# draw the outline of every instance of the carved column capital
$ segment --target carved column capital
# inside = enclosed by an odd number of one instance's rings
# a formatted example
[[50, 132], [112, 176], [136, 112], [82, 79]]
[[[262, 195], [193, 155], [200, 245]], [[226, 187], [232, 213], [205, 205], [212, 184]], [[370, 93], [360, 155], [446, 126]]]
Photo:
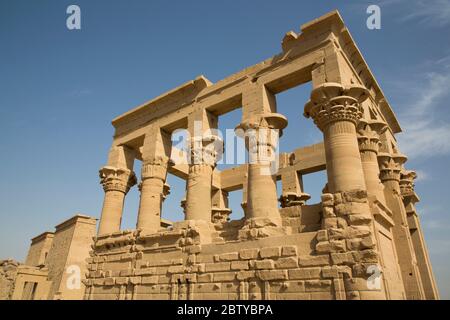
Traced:
[[402, 165], [407, 161], [407, 157], [401, 154], [395, 154], [381, 153], [377, 155], [380, 168], [380, 180], [383, 182], [389, 181], [393, 181], [400, 182], [400, 174], [402, 170]]
[[215, 223], [224, 223], [229, 221], [230, 219], [229, 217], [232, 212], [232, 210], [228, 208], [226, 208], [212, 207], [212, 222]]
[[241, 122], [236, 128], [236, 134], [244, 138], [246, 147], [249, 152], [249, 161], [251, 164], [258, 163], [264, 163], [276, 160], [276, 150], [279, 138], [282, 136], [282, 131], [287, 125], [287, 119], [283, 115], [276, 113], [267, 113], [263, 114], [255, 115], [254, 116]]
[[222, 155], [224, 142], [219, 136], [215, 135], [205, 135], [207, 136], [195, 137], [190, 138], [190, 158], [192, 166], [199, 165], [206, 165], [215, 168], [217, 161], [219, 161]]
[[356, 85], [344, 86], [338, 83], [325, 83], [315, 88], [311, 93], [311, 97], [304, 107], [304, 116], [308, 118], [312, 118], [319, 129], [323, 131], [330, 123], [337, 121], [348, 121], [352, 122], [356, 125], [362, 117], [363, 113], [361, 103], [367, 99], [369, 95], [369, 91], [365, 87]]
[[280, 130], [284, 129], [287, 125], [287, 118], [281, 114], [277, 113], [264, 113], [260, 114], [256, 114], [252, 116], [248, 119], [242, 121], [236, 128], [236, 130], [242, 129], [244, 132], [249, 130], [266, 129], [276, 129]]
[[186, 195], [181, 199], [180, 203], [180, 207], [183, 209], [183, 213], [186, 214], [186, 204], [187, 200], [186, 199]]
[[167, 168], [168, 163], [169, 159], [167, 156], [158, 156], [151, 159], [145, 160], [144, 161], [142, 165], [141, 172], [142, 180], [144, 180], [150, 178], [156, 178], [165, 181], [166, 178]]
[[305, 205], [306, 201], [310, 199], [311, 197], [310, 195], [306, 193], [286, 192], [280, 196], [279, 201], [282, 208], [294, 206]]
[[170, 189], [171, 189], [169, 184], [165, 183], [163, 187], [163, 191], [162, 196], [163, 201], [165, 200], [170, 193]]
[[414, 188], [415, 187], [414, 180], [416, 179], [417, 175], [415, 171], [409, 170], [403, 170], [400, 174], [400, 183], [399, 181], [400, 188], [400, 192], [403, 198], [411, 200], [414, 203], [418, 202], [419, 200]]
[[376, 120], [369, 120], [361, 119], [358, 124], [357, 130], [358, 134], [358, 140], [359, 148], [361, 152], [365, 152], [365, 151], [377, 153], [379, 152], [379, 148], [381, 144], [380, 141], [380, 135], [387, 130], [387, 126], [385, 122]]
[[134, 172], [128, 169], [122, 168], [118, 168], [110, 166], [106, 166], [99, 169], [100, 182], [103, 186], [104, 192], [111, 191], [119, 191], [125, 194], [128, 192], [130, 188], [136, 184], [137, 180]]

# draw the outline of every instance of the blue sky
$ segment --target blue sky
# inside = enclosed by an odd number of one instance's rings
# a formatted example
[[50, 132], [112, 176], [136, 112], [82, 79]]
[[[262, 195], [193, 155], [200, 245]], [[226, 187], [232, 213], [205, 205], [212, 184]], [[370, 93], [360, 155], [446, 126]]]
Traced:
[[[98, 178], [98, 169], [105, 164], [113, 133], [110, 121], [118, 115], [202, 73], [213, 82], [280, 52], [281, 39], [288, 30], [299, 31], [300, 25], [334, 9], [339, 10], [358, 45], [400, 120], [404, 132], [398, 136], [401, 150], [410, 157], [406, 167], [419, 173], [416, 189], [422, 201], [417, 205], [442, 298], [450, 298], [450, 217], [446, 204], [449, 192], [450, 170], [450, 129], [448, 100], [450, 96], [450, 0], [420, 1], [232, 1], [86, 1], [43, 0], [39, 1], [0, 0], [0, 257], [23, 260], [32, 237], [47, 230], [77, 212], [99, 217], [103, 194]], [[308, 97], [310, 86], [306, 85], [277, 95], [279, 111], [289, 117], [290, 125], [281, 140], [281, 152], [319, 141], [321, 136], [310, 120], [302, 118], [303, 106]], [[184, 182], [169, 176], [172, 192], [164, 205], [163, 216], [175, 220], [183, 219], [179, 203], [184, 191]], [[126, 199], [123, 228], [133, 228], [136, 221], [139, 194], [135, 187]], [[305, 188], [313, 197], [312, 202], [317, 202], [325, 180], [323, 172], [305, 176]], [[66, 7], [75, 3], [81, 7], [82, 30], [70, 31], [66, 28]], [[381, 6], [381, 30], [369, 30], [366, 26], [366, 9], [371, 3]], [[220, 118], [220, 128], [234, 128], [239, 121], [240, 110]], [[231, 197], [233, 217], [240, 217], [240, 192], [232, 192]]]

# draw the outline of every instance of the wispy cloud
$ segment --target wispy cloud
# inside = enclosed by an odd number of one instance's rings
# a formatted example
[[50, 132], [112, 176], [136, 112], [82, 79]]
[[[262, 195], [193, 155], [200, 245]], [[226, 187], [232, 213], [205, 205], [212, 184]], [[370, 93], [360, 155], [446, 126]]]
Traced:
[[[426, 24], [431, 26], [442, 27], [450, 24], [450, 0], [441, 0], [425, 1], [422, 0], [418, 1], [408, 1], [407, 4], [405, 2], [405, 11], [413, 11], [406, 14], [402, 19], [406, 21], [407, 20], [417, 20], [421, 23]], [[409, 4], [413, 4], [412, 6]]]
[[386, 0], [378, 2], [378, 4], [382, 9], [382, 15], [386, 12], [383, 8], [391, 10], [395, 10], [395, 14], [400, 22], [411, 21], [415, 21], [421, 24], [432, 27], [444, 27], [450, 24], [450, 0]]
[[417, 178], [414, 180], [417, 182], [422, 181], [429, 180], [431, 179], [430, 175], [426, 172], [422, 170], [415, 170], [417, 175]]
[[[400, 111], [399, 116], [403, 128], [406, 133], [399, 135], [400, 148], [411, 157], [415, 158], [420, 157], [429, 157], [435, 155], [450, 154], [450, 124], [444, 120], [446, 119], [436, 115], [445, 111], [440, 108], [447, 106], [448, 99], [450, 96], [450, 56], [435, 61], [432, 66], [436, 71], [427, 72], [423, 74], [418, 74], [417, 79], [402, 82], [400, 89], [404, 92], [403, 96], [408, 97], [400, 102], [399, 109]], [[424, 79], [421, 83], [419, 79]]]

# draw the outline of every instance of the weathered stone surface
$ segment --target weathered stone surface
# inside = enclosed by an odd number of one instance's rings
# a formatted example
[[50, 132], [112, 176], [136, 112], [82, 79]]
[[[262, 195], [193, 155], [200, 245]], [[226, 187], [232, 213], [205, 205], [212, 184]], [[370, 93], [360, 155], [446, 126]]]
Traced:
[[184, 271], [184, 266], [170, 266], [167, 270], [167, 272], [172, 273], [179, 273]]
[[231, 264], [231, 269], [234, 270], [245, 270], [249, 269], [249, 262], [247, 261], [232, 261]]
[[273, 280], [284, 280], [288, 278], [288, 275], [286, 270], [260, 270], [256, 272], [257, 277], [258, 277], [262, 280], [268, 281]]
[[316, 266], [329, 265], [330, 263], [330, 257], [327, 253], [322, 255], [314, 256], [300, 256], [299, 259], [299, 266], [305, 267], [312, 266]]
[[230, 270], [231, 266], [230, 262], [218, 262], [220, 263], [205, 264], [205, 272], [226, 271]]
[[228, 261], [237, 260], [239, 259], [239, 255], [238, 252], [231, 252], [233, 253], [229, 253], [221, 254], [219, 257], [219, 261]]
[[343, 253], [331, 253], [331, 259], [333, 264], [338, 265], [342, 264], [346, 264], [350, 265], [355, 263], [355, 260], [353, 255], [352, 252], [347, 252]]
[[141, 283], [144, 284], [157, 284], [158, 282], [159, 276], [150, 276], [148, 277], [142, 277]]
[[213, 274], [211, 273], [207, 273], [205, 274], [199, 274], [197, 277], [197, 281], [200, 283], [208, 283], [213, 282]]
[[264, 259], [266, 260], [256, 260], [255, 263], [255, 268], [258, 269], [273, 269], [274, 267], [274, 261], [269, 259]]
[[[301, 26], [301, 35], [291, 31], [284, 37], [280, 54], [214, 83], [200, 76], [114, 119], [114, 137], [106, 165], [99, 172], [104, 195], [98, 233], [95, 237], [95, 219], [79, 215], [57, 226], [55, 233], [47, 232], [33, 239], [25, 265], [0, 260], [0, 299], [167, 299], [178, 300], [201, 299], [403, 299], [437, 299], [438, 295], [415, 206], [414, 174], [405, 169], [406, 157], [402, 156], [394, 134], [401, 131], [394, 113], [336, 11]], [[303, 111], [323, 134], [323, 142], [277, 155], [277, 134], [287, 126], [288, 120], [276, 111], [277, 94], [310, 80], [312, 91]], [[223, 141], [215, 134], [221, 115], [241, 107], [241, 122], [234, 125], [238, 134], [245, 138], [249, 158], [255, 161], [222, 170], [215, 169]], [[186, 195], [182, 202], [185, 219], [174, 223], [161, 219], [162, 202], [169, 196], [170, 187], [166, 183], [168, 172], [186, 180]], [[140, 180], [136, 230], [120, 230], [125, 195]], [[304, 190], [302, 175], [326, 169], [327, 178], [319, 204], [309, 204], [308, 190]], [[72, 264], [81, 267], [83, 287], [72, 293], [64, 287], [62, 273]], [[230, 221], [228, 193], [242, 188], [244, 218]], [[182, 157], [173, 156], [171, 133], [182, 127], [189, 133], [188, 145]], [[377, 291], [367, 290], [368, 268], [381, 265], [386, 286]], [[261, 151], [272, 153], [280, 165], [275, 173], [267, 158], [262, 159]], [[141, 162], [140, 178], [133, 170], [135, 159]], [[275, 180], [281, 180], [280, 210], [277, 202], [279, 194]], [[36, 296], [32, 297], [33, 283], [37, 284]], [[178, 163], [178, 157], [188, 161]]]
[[237, 274], [237, 279], [240, 280], [245, 280], [256, 277], [255, 276], [255, 271], [239, 271]]
[[320, 266], [315, 268], [305, 268], [289, 270], [288, 272], [289, 276], [289, 279], [294, 279], [292, 280], [299, 279], [311, 279], [320, 278], [321, 270]]
[[346, 249], [345, 241], [343, 240], [332, 240], [328, 241], [324, 241], [317, 243], [316, 248], [317, 253], [322, 254], [320, 253], [340, 252], [345, 251]]
[[213, 276], [213, 281], [216, 282], [220, 282], [224, 281], [225, 282], [232, 281], [236, 278], [236, 274], [233, 272], [222, 272], [218, 273], [214, 273]]
[[297, 247], [295, 246], [283, 246], [282, 249], [281, 255], [284, 256], [296, 256], [297, 254]]
[[255, 248], [256, 249], [244, 249], [240, 250], [239, 255], [241, 259], [247, 259], [245, 260], [252, 259], [256, 259], [258, 256], [258, 252], [259, 250]]
[[298, 259], [295, 257], [288, 257], [286, 258], [279, 258], [279, 259], [275, 261], [275, 268], [280, 269], [298, 268]]
[[261, 248], [259, 253], [261, 258], [263, 259], [268, 258], [275, 258], [280, 256], [281, 254], [281, 248], [279, 247], [264, 247], [266, 248]]

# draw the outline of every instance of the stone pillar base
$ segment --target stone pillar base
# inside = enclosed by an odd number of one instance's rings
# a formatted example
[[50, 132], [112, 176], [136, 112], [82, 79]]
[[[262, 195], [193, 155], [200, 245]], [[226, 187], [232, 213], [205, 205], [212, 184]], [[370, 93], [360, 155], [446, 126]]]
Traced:
[[291, 227], [282, 227], [281, 219], [275, 218], [251, 218], [246, 220], [243, 227], [239, 230], [238, 237], [241, 240], [248, 240], [280, 235], [286, 235], [291, 233]]
[[212, 243], [214, 239], [218, 237], [218, 234], [214, 227], [213, 223], [202, 220], [186, 220], [182, 221], [176, 222], [172, 225], [174, 230], [183, 230], [183, 233], [186, 235], [184, 243], [180, 244], [183, 246], [185, 245], [200, 244], [207, 244]]
[[310, 195], [306, 193], [286, 192], [280, 196], [279, 201], [281, 205], [282, 208], [293, 206], [305, 205], [306, 201], [310, 199], [311, 197]]

